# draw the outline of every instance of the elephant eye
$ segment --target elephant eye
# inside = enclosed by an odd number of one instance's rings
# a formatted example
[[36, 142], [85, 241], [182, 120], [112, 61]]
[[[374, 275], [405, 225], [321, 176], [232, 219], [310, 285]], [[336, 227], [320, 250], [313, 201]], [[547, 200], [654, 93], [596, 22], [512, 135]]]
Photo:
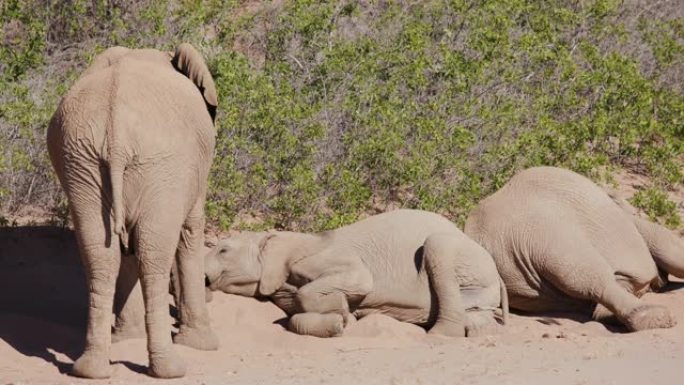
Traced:
[[224, 247], [225, 248], [221, 248], [219, 252], [221, 254], [228, 252], [228, 248]]

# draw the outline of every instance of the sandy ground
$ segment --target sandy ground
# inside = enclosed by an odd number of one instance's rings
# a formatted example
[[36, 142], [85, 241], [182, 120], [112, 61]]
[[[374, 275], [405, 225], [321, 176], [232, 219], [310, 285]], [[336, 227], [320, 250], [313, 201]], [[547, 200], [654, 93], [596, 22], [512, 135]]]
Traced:
[[[668, 305], [681, 324], [672, 329], [627, 333], [619, 327], [610, 327], [572, 315], [530, 316], [514, 314], [502, 333], [495, 336], [461, 339], [451, 339], [428, 336], [422, 328], [381, 316], [368, 317], [347, 329], [343, 338], [323, 339], [294, 335], [281, 326], [284, 314], [271, 303], [217, 293], [209, 306], [213, 325], [221, 340], [221, 349], [215, 352], [203, 352], [180, 346], [176, 347], [188, 363], [188, 375], [181, 380], [161, 381], [145, 376], [147, 362], [144, 339], [128, 340], [113, 345], [111, 359], [113, 370], [111, 379], [94, 382], [118, 384], [154, 382], [185, 384], [530, 384], [681, 384], [680, 368], [684, 365], [684, 283], [674, 283], [663, 293], [646, 295], [645, 301]], [[87, 382], [66, 375], [82, 347], [86, 309], [86, 290], [72, 232], [52, 227], [25, 227], [0, 230], [0, 384], [13, 383], [69, 384]]]

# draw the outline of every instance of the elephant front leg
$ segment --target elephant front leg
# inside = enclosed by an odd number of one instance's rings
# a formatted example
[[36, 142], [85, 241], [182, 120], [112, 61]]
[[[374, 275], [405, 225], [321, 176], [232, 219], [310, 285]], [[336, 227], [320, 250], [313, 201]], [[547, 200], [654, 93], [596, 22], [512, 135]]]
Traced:
[[[354, 316], [350, 312], [348, 298], [349, 295], [361, 298], [369, 293], [372, 285], [372, 277], [369, 272], [365, 271], [332, 274], [319, 278], [301, 287], [298, 291], [295, 298], [297, 307], [302, 313], [335, 314], [340, 315], [344, 326], [354, 321]], [[337, 318], [329, 316], [319, 318], [325, 323], [335, 324]], [[314, 316], [305, 316], [308, 317], [306, 322], [312, 322]], [[338, 288], [346, 288], [343, 290]]]
[[297, 313], [301, 305], [296, 298], [297, 294], [297, 288], [287, 283], [285, 283], [280, 289], [273, 294], [270, 298], [276, 305], [287, 313], [290, 317], [287, 328], [292, 332], [302, 335], [307, 335], [319, 337], [333, 337], [341, 334], [345, 326], [345, 319], [340, 313]]
[[429, 281], [436, 295], [438, 309], [436, 322], [428, 333], [457, 337], [463, 337], [467, 334], [465, 328], [466, 324], [465, 310], [461, 299], [460, 286], [456, 279], [456, 254], [461, 246], [459, 239], [447, 234], [436, 234], [428, 237], [423, 246], [425, 266]]
[[288, 326], [288, 330], [301, 335], [307, 335], [325, 338], [326, 337], [333, 337], [341, 335], [345, 326], [345, 321], [342, 315], [337, 313], [327, 313], [323, 314], [319, 313], [299, 313], [294, 315], [289, 319]]
[[204, 257], [201, 253], [204, 235], [204, 225], [203, 206], [200, 201], [195, 207], [193, 211], [184, 223], [178, 248], [176, 258], [177, 267], [175, 276], [180, 285], [175, 285], [177, 292], [179, 288], [180, 293], [176, 293], [177, 305], [180, 316], [180, 323], [179, 332], [174, 338], [174, 342], [201, 350], [217, 350], [219, 345], [217, 337], [211, 328], [206, 302], [204, 279]]

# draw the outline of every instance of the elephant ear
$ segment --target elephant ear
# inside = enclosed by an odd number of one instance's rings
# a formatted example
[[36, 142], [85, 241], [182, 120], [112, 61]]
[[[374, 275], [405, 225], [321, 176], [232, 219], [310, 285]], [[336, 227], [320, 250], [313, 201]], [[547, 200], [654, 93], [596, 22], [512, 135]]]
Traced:
[[285, 284], [289, 275], [289, 248], [285, 247], [281, 245], [282, 237], [275, 234], [268, 234], [259, 242], [259, 260], [261, 264], [262, 271], [258, 289], [260, 294], [264, 296], [270, 296]]
[[172, 59], [172, 63], [175, 68], [189, 78], [198, 88], [201, 92], [207, 106], [208, 111], [213, 122], [215, 119], [218, 101], [217, 98], [217, 93], [213, 79], [200, 53], [191, 45], [187, 43], [182, 43], [176, 49]]

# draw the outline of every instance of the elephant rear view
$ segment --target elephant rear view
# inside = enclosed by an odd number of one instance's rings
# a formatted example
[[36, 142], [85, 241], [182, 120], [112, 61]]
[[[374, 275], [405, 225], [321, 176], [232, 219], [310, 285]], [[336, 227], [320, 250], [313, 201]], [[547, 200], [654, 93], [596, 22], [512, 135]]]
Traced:
[[[169, 276], [174, 257], [178, 266], [181, 289], [181, 326], [175, 341], [200, 349], [217, 349], [217, 341], [210, 327], [204, 297], [202, 247], [207, 179], [213, 156], [216, 132], [213, 120], [216, 112], [217, 96], [211, 75], [199, 53], [190, 44], [182, 44], [172, 53], [148, 49], [134, 50], [121, 47], [110, 48], [98, 56], [62, 100], [50, 123], [47, 140], [50, 158], [67, 197], [88, 282], [90, 301], [85, 350], [73, 366], [73, 374], [90, 378], [108, 378], [112, 306], [122, 247], [135, 254], [144, 297], [149, 356], [149, 374], [158, 377], [179, 377], [185, 373], [184, 364], [173, 350], [170, 329], [167, 321]], [[139, 277], [133, 277], [131, 286]]]

